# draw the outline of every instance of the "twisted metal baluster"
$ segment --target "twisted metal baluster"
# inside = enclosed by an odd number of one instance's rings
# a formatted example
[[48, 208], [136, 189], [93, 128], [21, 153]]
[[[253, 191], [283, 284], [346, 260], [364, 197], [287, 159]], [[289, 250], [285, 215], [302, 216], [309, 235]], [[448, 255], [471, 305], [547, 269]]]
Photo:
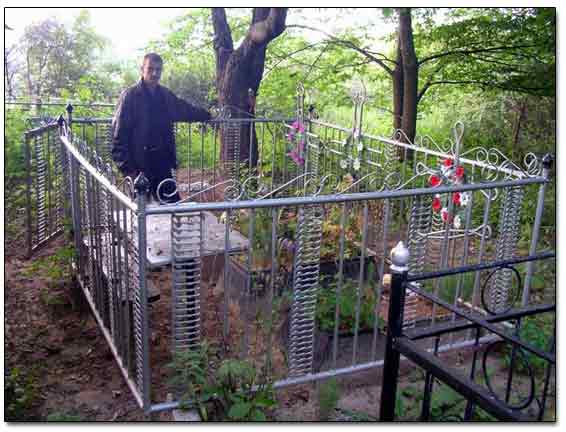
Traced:
[[189, 214], [174, 214], [172, 218], [171, 231], [173, 258], [173, 292], [172, 323], [172, 352], [178, 352], [188, 348], [194, 348], [200, 341], [200, 290], [203, 222], [202, 213], [193, 213]]
[[431, 231], [432, 221], [431, 200], [429, 196], [413, 196], [408, 233], [408, 245], [410, 257], [409, 262], [409, 273], [416, 274], [424, 272], [427, 253], [428, 233]]
[[[520, 215], [524, 192], [522, 187], [513, 187], [504, 189], [502, 207], [500, 213], [499, 230], [499, 234], [496, 245], [496, 260], [503, 260], [513, 258], [515, 254], [519, 237], [520, 223]], [[495, 275], [489, 288], [490, 292], [487, 300], [490, 310], [496, 313], [506, 308], [509, 300], [509, 292], [512, 282], [512, 271], [508, 269], [503, 269]]]
[[293, 301], [291, 311], [290, 345], [289, 362], [289, 376], [299, 376], [312, 372], [316, 301], [320, 267], [320, 252], [322, 231], [323, 209], [319, 206], [308, 206], [300, 209], [297, 230], [297, 246], [294, 263]]

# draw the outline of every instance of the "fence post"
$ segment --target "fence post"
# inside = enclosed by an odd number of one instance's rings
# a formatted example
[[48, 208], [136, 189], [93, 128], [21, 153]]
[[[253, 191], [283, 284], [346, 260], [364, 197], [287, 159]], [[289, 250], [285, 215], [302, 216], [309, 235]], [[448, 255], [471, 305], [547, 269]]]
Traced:
[[[547, 182], [541, 184], [539, 188], [535, 218], [533, 225], [529, 255], [535, 255], [539, 238], [545, 199], [546, 187], [549, 179], [553, 161], [553, 156], [550, 154], [546, 154], [542, 160], [543, 171], [542, 174], [547, 181]], [[535, 261], [530, 261], [527, 265], [527, 273], [525, 277], [521, 302], [522, 306], [527, 306], [529, 302], [530, 292], [530, 285], [535, 266]]]
[[65, 108], [67, 113], [67, 125], [69, 138], [72, 142], [72, 119], [73, 105], [70, 103], [68, 103]]
[[[149, 181], [142, 171], [135, 180], [134, 187], [136, 192], [137, 212], [138, 258], [139, 263], [138, 268], [138, 276], [139, 290], [136, 294], [136, 299], [134, 303], [134, 335], [136, 331], [140, 331], [140, 338], [135, 337], [135, 345], [136, 357], [141, 354], [141, 359], [136, 359], [137, 367], [141, 367], [141, 384], [139, 381], [137, 386], [140, 386], [143, 400], [143, 410], [148, 413], [151, 405], [150, 385], [149, 354], [149, 315], [147, 299], [146, 270], [147, 251], [146, 224], [146, 206], [147, 194], [149, 191]], [[137, 314], [135, 310], [139, 306]]]
[[401, 240], [391, 252], [391, 258], [392, 264], [390, 268], [392, 275], [388, 316], [388, 324], [383, 372], [381, 400], [380, 401], [380, 421], [393, 421], [395, 416], [396, 394], [399, 369], [400, 354], [393, 346], [395, 339], [402, 335], [403, 313], [405, 299], [406, 283], [408, 272], [409, 252]]
[[[61, 154], [61, 173], [62, 177], [60, 185], [65, 189], [59, 193], [62, 193], [64, 198], [63, 201], [65, 224], [70, 225], [71, 235], [74, 233], [74, 227], [72, 223], [71, 194], [71, 181], [69, 161], [69, 156], [66, 148], [62, 140], [59, 139], [60, 150]], [[65, 135], [65, 120], [62, 114], [58, 117], [57, 122], [59, 129], [59, 137]]]
[[31, 201], [32, 191], [32, 183], [33, 181], [32, 177], [31, 154], [31, 137], [29, 133], [25, 131], [24, 136], [24, 155], [26, 171], [26, 257], [27, 259], [31, 258], [32, 252], [32, 205]]

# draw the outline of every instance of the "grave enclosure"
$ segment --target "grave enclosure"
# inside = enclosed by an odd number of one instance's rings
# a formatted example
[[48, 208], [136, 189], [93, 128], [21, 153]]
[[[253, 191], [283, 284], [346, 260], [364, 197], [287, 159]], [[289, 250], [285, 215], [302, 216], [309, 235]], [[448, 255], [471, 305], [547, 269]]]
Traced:
[[[303, 88], [298, 86], [296, 115], [289, 119], [237, 119], [225, 108], [215, 120], [201, 124], [175, 124], [179, 168], [166, 183], [175, 184], [183, 199], [180, 203], [159, 205], [146, 199], [147, 180], [120, 178], [110, 158], [110, 119], [73, 118], [70, 106], [64, 119], [28, 131], [25, 136], [28, 179], [27, 247], [30, 255], [64, 229], [65, 218], [70, 222], [76, 254], [74, 264], [77, 280], [136, 400], [147, 413], [176, 408], [178, 401], [167, 401], [163, 375], [173, 353], [199, 347], [204, 339], [219, 346], [224, 357], [248, 359], [272, 381], [277, 388], [380, 368], [391, 354], [392, 318], [403, 323], [394, 331], [431, 335], [441, 325], [453, 329], [474, 317], [504, 323], [503, 330], [516, 335], [522, 311], [506, 321], [500, 317], [526, 308], [542, 314], [555, 310], [535, 304], [530, 289], [537, 260], [553, 256], [539, 250], [539, 231], [551, 158], [528, 154], [524, 161], [513, 162], [496, 149], [485, 149], [466, 142], [463, 123], [457, 123], [444, 144], [420, 136], [411, 144], [399, 130], [390, 137], [374, 136], [363, 131], [366, 95], [362, 85], [352, 89], [352, 124], [338, 127], [315, 117]], [[460, 332], [443, 332], [434, 344], [423, 344], [435, 352], [506, 341], [505, 334], [482, 321]], [[518, 253], [525, 193], [537, 189], [536, 218], [529, 235], [529, 258]], [[406, 262], [392, 263], [391, 252], [402, 241], [408, 253]], [[400, 282], [407, 291], [397, 311], [389, 308]], [[258, 153], [257, 162], [239, 157], [242, 146]], [[536, 387], [545, 401], [549, 377]], [[408, 352], [409, 348], [393, 346], [422, 367]], [[548, 354], [548, 372], [554, 367], [553, 355]], [[405, 274], [401, 283], [396, 272]]]

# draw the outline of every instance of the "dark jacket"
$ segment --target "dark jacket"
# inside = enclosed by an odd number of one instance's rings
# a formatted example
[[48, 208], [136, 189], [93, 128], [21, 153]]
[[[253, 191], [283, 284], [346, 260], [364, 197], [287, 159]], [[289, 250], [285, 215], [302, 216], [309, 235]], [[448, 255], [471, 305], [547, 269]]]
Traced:
[[[205, 121], [210, 119], [209, 111], [194, 106], [179, 98], [172, 92], [164, 86], [158, 86], [153, 96], [141, 79], [137, 84], [122, 92], [112, 122], [112, 157], [122, 172], [127, 173], [134, 171], [151, 170], [154, 163], [162, 169], [176, 168], [177, 164], [173, 127], [173, 121]], [[147, 156], [150, 151], [152, 156]]]

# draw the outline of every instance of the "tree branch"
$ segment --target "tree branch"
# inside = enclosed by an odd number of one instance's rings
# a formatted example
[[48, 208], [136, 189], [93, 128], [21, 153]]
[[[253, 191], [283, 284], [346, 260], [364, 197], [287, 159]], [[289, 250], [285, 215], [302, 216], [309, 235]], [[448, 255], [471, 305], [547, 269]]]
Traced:
[[445, 64], [441, 64], [436, 67], [436, 68], [431, 74], [429, 78], [425, 84], [423, 86], [417, 96], [417, 105], [419, 104], [422, 98], [426, 92], [430, 87], [432, 84], [434, 76], [439, 72], [445, 67]]
[[[289, 28], [299, 28], [314, 31], [321, 33], [330, 39], [334, 43], [343, 45], [350, 48], [366, 57], [380, 66], [389, 74], [392, 75], [394, 71], [382, 60], [373, 55], [366, 50], [357, 46], [357, 45], [350, 41], [344, 40], [330, 34], [322, 30], [308, 26], [296, 24], [287, 26]], [[393, 60], [387, 59], [390, 63], [397, 64]]]
[[527, 92], [529, 91], [546, 90], [548, 87], [537, 87], [515, 86], [508, 86], [500, 84], [493, 82], [477, 80], [443, 80], [437, 81], [430, 82], [429, 87], [433, 85], [447, 84], [456, 85], [476, 85], [490, 87], [499, 88], [505, 90], [511, 90]]
[[222, 84], [221, 82], [228, 62], [234, 50], [231, 32], [226, 16], [224, 8], [212, 8], [211, 15], [214, 32], [214, 39], [213, 44], [215, 52], [216, 62], [216, 84], [218, 89], [220, 89]]
[[487, 48], [482, 48], [463, 50], [453, 50], [435, 54], [421, 59], [418, 63], [419, 66], [429, 61], [452, 55], [465, 55], [486, 52], [500, 51], [513, 50], [533, 47], [533, 45], [519, 45], [515, 46], [503, 46]]
[[[322, 42], [316, 42], [299, 49], [292, 52], [288, 53], [279, 54], [272, 51], [271, 54], [274, 57], [279, 60], [274, 64], [267, 68], [269, 73], [279, 66], [279, 64], [287, 60], [292, 59], [294, 55], [311, 48], [321, 43]], [[297, 61], [293, 59], [296, 63], [296, 64], [300, 64], [305, 66], [308, 64]]]
[[226, 15], [224, 8], [211, 8], [211, 14], [214, 32], [214, 49], [216, 50], [221, 49], [233, 51], [233, 43], [231, 31], [230, 27], [227, 20]]
[[286, 29], [285, 24], [287, 12], [287, 8], [254, 8], [252, 23], [248, 36], [253, 44], [261, 45], [265, 45], [278, 36]]

